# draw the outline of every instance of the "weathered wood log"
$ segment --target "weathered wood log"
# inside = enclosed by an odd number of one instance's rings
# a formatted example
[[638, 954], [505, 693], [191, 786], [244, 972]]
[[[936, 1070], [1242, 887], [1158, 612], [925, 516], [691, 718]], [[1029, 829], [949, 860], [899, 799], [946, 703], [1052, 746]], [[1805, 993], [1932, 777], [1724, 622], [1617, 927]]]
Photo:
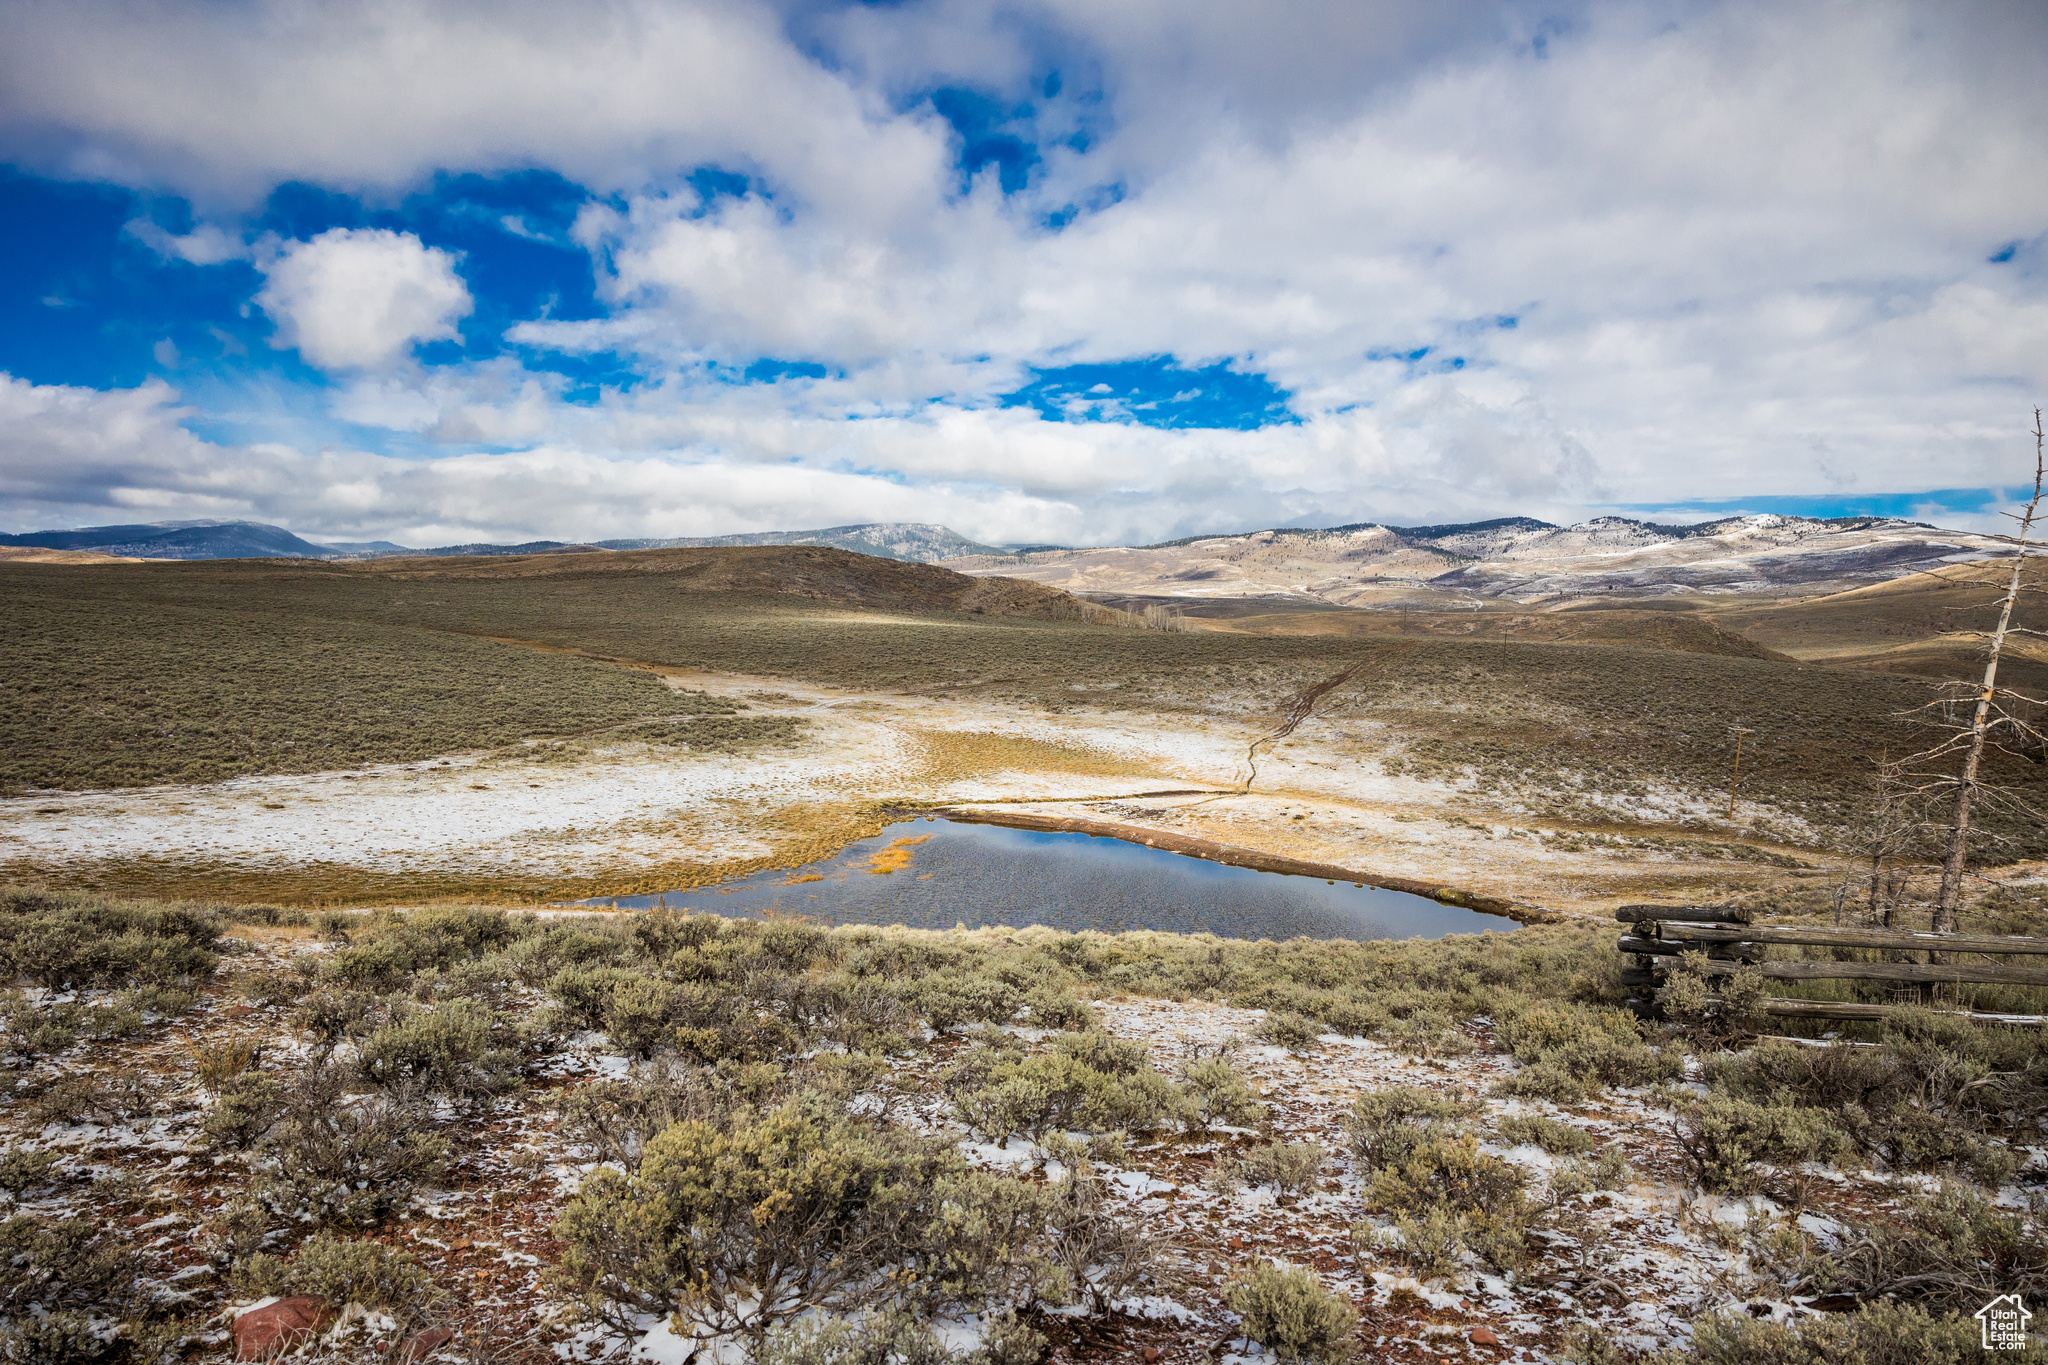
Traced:
[[1618, 922], [1631, 923], [1669, 921], [1686, 923], [1747, 924], [1751, 922], [1750, 912], [1739, 908], [1722, 907], [1629, 905], [1617, 908], [1613, 916]]
[[1652, 939], [1625, 935], [1617, 943], [1618, 951], [1640, 955], [1675, 956], [1683, 952], [1702, 952], [1711, 958], [1726, 961], [1751, 961], [1761, 957], [1762, 945], [1740, 943], [1706, 942], [1696, 938], [1678, 939]]
[[1626, 986], [1654, 986], [1661, 983], [1661, 975], [1651, 970], [1639, 969], [1624, 969], [1620, 974], [1620, 983]]
[[[1781, 980], [1853, 979], [1942, 984], [2000, 984], [2048, 986], [2048, 968], [2022, 967], [1991, 963], [1956, 963], [1940, 964], [1815, 961], [1767, 961], [1757, 966], [1763, 978]], [[1702, 970], [1708, 976], [1730, 976], [1737, 968], [1732, 964], [1709, 961]]]
[[[1736, 942], [1995, 954], [2048, 954], [2048, 937], [1939, 934], [1876, 929], [1832, 928], [1824, 926], [1755, 926], [1743, 928], [1702, 927], [1685, 929], [1685, 937], [1700, 944]], [[1645, 951], [1632, 947], [1625, 951]]]
[[[1766, 999], [1759, 1002], [1760, 1011], [1773, 1017], [1852, 1020], [1881, 1020], [1899, 1007], [1885, 1004], [1811, 1001], [1786, 999]], [[1980, 1023], [2019, 1026], [2048, 1026], [2048, 1016], [1986, 1013], [1966, 1011], [1936, 1011], [1944, 1014]]]

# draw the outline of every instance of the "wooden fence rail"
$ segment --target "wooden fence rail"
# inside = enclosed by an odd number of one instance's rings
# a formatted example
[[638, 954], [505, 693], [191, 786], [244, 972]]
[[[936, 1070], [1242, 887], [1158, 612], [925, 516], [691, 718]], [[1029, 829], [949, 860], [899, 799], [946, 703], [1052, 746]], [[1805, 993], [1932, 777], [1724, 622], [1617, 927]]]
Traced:
[[[1752, 925], [1738, 911], [1722, 907], [1671, 906], [1621, 906], [1615, 919], [1632, 926], [1616, 945], [1634, 961], [1620, 973], [1624, 986], [1661, 986], [1673, 956], [1696, 952], [1704, 954], [1703, 975], [1726, 978], [1749, 965], [1766, 979], [1794, 981], [1837, 979], [1886, 981], [1919, 986], [1977, 984], [2048, 986], [2048, 968], [1986, 961], [1959, 961], [1956, 955], [2048, 955], [2048, 938], [1807, 926]], [[1861, 1020], [1882, 1018], [1896, 1005], [1778, 999], [1760, 1001], [1762, 1012], [1778, 1017]], [[1900, 960], [1876, 962], [1814, 960], [1762, 961], [1768, 944], [1929, 953], [1929, 961]], [[2048, 1025], [2048, 1016], [1943, 1011], [1983, 1022]], [[1654, 1011], [1653, 1001], [1630, 1000], [1639, 1013]]]

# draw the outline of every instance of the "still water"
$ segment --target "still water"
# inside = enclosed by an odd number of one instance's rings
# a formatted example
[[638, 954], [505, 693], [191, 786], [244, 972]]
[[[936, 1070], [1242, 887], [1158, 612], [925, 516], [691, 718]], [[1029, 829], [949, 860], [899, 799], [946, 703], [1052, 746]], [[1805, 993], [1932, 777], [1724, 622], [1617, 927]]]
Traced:
[[1401, 892], [1233, 867], [1107, 837], [926, 820], [901, 822], [820, 862], [692, 890], [584, 902], [642, 909], [658, 904], [727, 916], [797, 914], [824, 923], [898, 924], [921, 928], [1047, 925], [1066, 930], [1209, 932], [1232, 938], [1433, 938], [1453, 933], [1514, 930], [1515, 921]]

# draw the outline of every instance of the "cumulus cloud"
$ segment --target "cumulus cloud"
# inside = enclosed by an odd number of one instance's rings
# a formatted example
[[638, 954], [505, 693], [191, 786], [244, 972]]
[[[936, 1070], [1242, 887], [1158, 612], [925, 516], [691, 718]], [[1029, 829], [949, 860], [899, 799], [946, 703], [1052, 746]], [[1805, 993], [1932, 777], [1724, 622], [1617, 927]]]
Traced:
[[445, 167], [491, 172], [546, 166], [600, 188], [641, 184], [702, 162], [773, 167], [778, 180], [846, 211], [898, 202], [902, 177], [920, 178], [944, 159], [944, 140], [838, 79], [791, 45], [773, 8], [740, 0], [595, 0], [570, 7], [539, 0], [357, 0], [323, 5], [277, 0], [231, 5], [164, 5], [151, 0], [23, 0], [0, 11], [0, 149], [20, 161], [60, 173], [176, 188], [214, 205], [246, 205], [291, 179], [358, 190], [406, 187]]
[[[674, 534], [908, 515], [995, 539], [1139, 540], [1267, 522], [1564, 514], [1612, 503], [1997, 485], [2013, 477], [2019, 419], [2048, 385], [2048, 278], [2033, 247], [2048, 226], [2047, 91], [2029, 68], [2048, 32], [2039, 4], [1986, 2], [1963, 16], [1903, 0], [1415, 4], [1386, 0], [1250, 8], [1223, 0], [916, 0], [893, 7], [617, 0], [576, 7], [446, 0], [176, 8], [123, 0], [24, 0], [0, 15], [0, 150], [40, 169], [186, 193], [223, 224], [288, 179], [391, 202], [441, 172], [552, 168], [591, 191], [573, 235], [591, 259], [601, 316], [514, 324], [517, 359], [403, 365], [417, 342], [454, 338], [473, 302], [451, 256], [406, 233], [341, 230], [256, 251], [279, 341], [341, 377], [320, 398], [337, 420], [452, 453], [393, 465], [246, 446], [197, 448], [226, 467], [289, 468], [351, 509], [339, 520], [297, 490], [262, 505], [335, 534]], [[1264, 374], [1291, 395], [1293, 422], [1247, 433], [1048, 420], [1000, 401], [1042, 368], [1161, 357]], [[930, 98], [941, 85], [974, 89], [1036, 159], [1027, 185], [1006, 194], [992, 166], [963, 182], [960, 139]], [[222, 227], [173, 236], [143, 224], [132, 231], [165, 257], [202, 263], [249, 249]], [[573, 361], [616, 354], [633, 382], [597, 393], [566, 380]], [[757, 359], [813, 362], [824, 374], [776, 383], [724, 382]], [[681, 177], [710, 163], [746, 178], [741, 193], [700, 194]], [[202, 496], [143, 459], [117, 487]], [[51, 400], [52, 421], [89, 421], [79, 400]]]
[[255, 300], [278, 324], [277, 345], [297, 348], [309, 363], [328, 371], [384, 367], [405, 356], [418, 341], [461, 340], [455, 324], [473, 310], [473, 299], [455, 269], [456, 258], [447, 251], [426, 247], [416, 235], [387, 230], [334, 228], [311, 239], [273, 246], [258, 263], [267, 282]]
[[[519, 452], [411, 460], [337, 448], [310, 453], [279, 443], [228, 445], [198, 438], [180, 423], [192, 414], [160, 380], [126, 391], [38, 385], [0, 375], [0, 503], [18, 529], [125, 518], [242, 517], [281, 523], [305, 535], [343, 540], [388, 536], [413, 545], [570, 535], [586, 538], [689, 535], [887, 520], [939, 521], [980, 539], [1067, 540], [1099, 527], [1114, 541], [1299, 521], [1319, 508], [1371, 499], [1389, 519], [1424, 520], [1443, 507], [1476, 517], [1505, 498], [1524, 499], [1537, 514], [1567, 515], [1571, 505], [1549, 495], [1576, 488], [1585, 473], [1569, 449], [1485, 438], [1485, 414], [1409, 412], [1411, 423], [1466, 422], [1465, 442], [1423, 443], [1363, 412], [1312, 425], [1237, 432], [1160, 432], [1134, 426], [1091, 431], [1022, 410], [947, 410], [863, 421], [785, 417], [773, 424], [710, 404], [656, 405], [587, 414], [584, 425]], [[1246, 467], [1263, 472], [1256, 487], [1244, 486]]]

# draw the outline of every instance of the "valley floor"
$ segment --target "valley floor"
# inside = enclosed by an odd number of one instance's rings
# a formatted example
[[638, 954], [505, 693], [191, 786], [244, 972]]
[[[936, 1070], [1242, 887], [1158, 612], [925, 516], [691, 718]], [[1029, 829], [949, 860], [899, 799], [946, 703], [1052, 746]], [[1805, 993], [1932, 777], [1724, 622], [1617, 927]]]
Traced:
[[34, 793], [0, 801], [0, 876], [132, 892], [334, 904], [458, 896], [509, 901], [641, 893], [706, 884], [741, 872], [806, 863], [881, 827], [891, 806], [958, 805], [1149, 829], [1510, 903], [1533, 915], [1603, 913], [1614, 904], [1663, 897], [1714, 899], [1782, 882], [1835, 875], [1830, 856], [1786, 841], [1801, 831], [1797, 816], [1743, 804], [1730, 825], [1717, 794], [1653, 789], [1595, 821], [1567, 820], [1465, 782], [1390, 773], [1355, 738], [1312, 714], [1281, 742], [1252, 747], [1276, 729], [1274, 717], [1095, 709], [1083, 701], [1059, 711], [986, 700], [850, 690], [739, 675], [668, 671], [669, 684], [743, 703], [748, 719], [799, 721], [801, 738], [788, 745], [699, 752], [607, 734], [349, 771], [98, 792]]

